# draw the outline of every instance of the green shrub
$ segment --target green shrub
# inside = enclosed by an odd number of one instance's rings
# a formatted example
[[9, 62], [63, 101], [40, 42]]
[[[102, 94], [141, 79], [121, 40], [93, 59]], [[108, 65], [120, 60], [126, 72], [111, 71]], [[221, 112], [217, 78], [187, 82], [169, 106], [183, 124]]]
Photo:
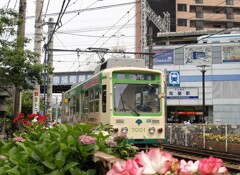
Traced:
[[2, 141], [1, 140], [0, 151], [2, 155], [6, 156], [7, 160], [0, 160], [0, 174], [3, 175], [8, 174], [23, 175], [43, 175], [47, 174], [54, 175], [64, 175], [73, 174], [78, 175], [91, 174], [95, 174], [91, 156], [94, 151], [98, 150], [98, 146], [95, 144], [89, 144], [85, 145], [79, 142], [79, 136], [89, 133], [92, 126], [83, 124], [81, 124], [74, 126], [60, 124], [50, 129], [44, 129], [38, 126], [36, 122], [36, 126], [28, 129], [27, 133], [20, 134], [16, 137], [20, 139], [18, 141], [10, 140], [6, 142]]
[[[94, 162], [92, 156], [95, 151], [102, 151], [116, 156], [122, 158], [126, 158], [134, 156], [137, 152], [137, 150], [126, 142], [126, 138], [121, 135], [112, 136], [110, 132], [109, 126], [103, 127], [101, 124], [100, 128], [95, 128], [91, 125], [83, 124], [74, 125], [74, 126], [62, 124], [58, 124], [52, 128], [46, 128], [37, 122], [33, 122], [31, 126], [24, 130], [24, 133], [15, 132], [14, 134], [15, 138], [6, 141], [1, 140], [0, 145], [0, 154], [4, 155], [0, 157], [0, 174], [3, 175], [78, 175], [94, 175], [98, 171]], [[108, 143], [118, 143], [112, 145]], [[108, 131], [102, 131], [107, 128]]]

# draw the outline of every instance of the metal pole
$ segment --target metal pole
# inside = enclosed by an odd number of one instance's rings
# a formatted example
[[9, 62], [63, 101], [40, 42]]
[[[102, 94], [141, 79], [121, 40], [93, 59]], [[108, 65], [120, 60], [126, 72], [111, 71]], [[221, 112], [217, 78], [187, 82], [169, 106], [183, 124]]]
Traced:
[[44, 84], [43, 82], [44, 86], [44, 116], [46, 113], [46, 94], [47, 93], [46, 86], [46, 80], [47, 82], [46, 77], [46, 73], [47, 59], [47, 44], [45, 44], [44, 47], [45, 52], [44, 59]]
[[202, 81], [203, 95], [202, 93], [203, 101], [203, 120], [205, 120], [205, 74], [206, 70], [202, 70]]
[[206, 114], [205, 103], [205, 74], [207, 70], [206, 69], [206, 68], [211, 66], [207, 65], [198, 65], [197, 68], [201, 71], [202, 75], [202, 101], [203, 99], [202, 104], [203, 118], [204, 121], [205, 119]]

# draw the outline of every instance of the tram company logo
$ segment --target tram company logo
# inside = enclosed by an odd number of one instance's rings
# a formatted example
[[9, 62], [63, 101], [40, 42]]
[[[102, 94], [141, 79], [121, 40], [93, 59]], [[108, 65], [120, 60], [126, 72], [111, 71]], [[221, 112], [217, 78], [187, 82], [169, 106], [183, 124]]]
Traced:
[[138, 121], [137, 119], [135, 123], [139, 124], [138, 125], [138, 126], [142, 125], [140, 124], [143, 123], [141, 119], [138, 119]]

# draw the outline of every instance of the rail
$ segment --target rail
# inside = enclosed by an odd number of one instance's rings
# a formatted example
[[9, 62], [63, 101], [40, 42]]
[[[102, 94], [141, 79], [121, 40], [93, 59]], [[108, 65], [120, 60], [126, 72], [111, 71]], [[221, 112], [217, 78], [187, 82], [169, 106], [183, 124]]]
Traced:
[[178, 146], [174, 145], [164, 144], [163, 146], [163, 150], [169, 152], [176, 158], [187, 160], [193, 160], [195, 161], [203, 158], [207, 158], [210, 156], [214, 156], [212, 157], [218, 158], [223, 160], [223, 164], [228, 170], [230, 174], [232, 173], [237, 174], [235, 173], [240, 173], [240, 156], [238, 155], [226, 153], [219, 152], [207, 150], [204, 150], [195, 148], [191, 148], [182, 146]]

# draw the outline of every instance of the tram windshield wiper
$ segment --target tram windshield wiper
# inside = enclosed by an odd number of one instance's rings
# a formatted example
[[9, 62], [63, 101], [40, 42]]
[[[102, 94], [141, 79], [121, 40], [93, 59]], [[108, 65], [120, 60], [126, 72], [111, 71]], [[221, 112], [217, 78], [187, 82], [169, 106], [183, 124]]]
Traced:
[[123, 107], [123, 108], [126, 112], [125, 106], [124, 108], [125, 104], [130, 110], [131, 108], [132, 112], [133, 112], [137, 115], [135, 116], [140, 116], [140, 114], [133, 108], [125, 101], [123, 100], [122, 93], [120, 93], [122, 103]]

